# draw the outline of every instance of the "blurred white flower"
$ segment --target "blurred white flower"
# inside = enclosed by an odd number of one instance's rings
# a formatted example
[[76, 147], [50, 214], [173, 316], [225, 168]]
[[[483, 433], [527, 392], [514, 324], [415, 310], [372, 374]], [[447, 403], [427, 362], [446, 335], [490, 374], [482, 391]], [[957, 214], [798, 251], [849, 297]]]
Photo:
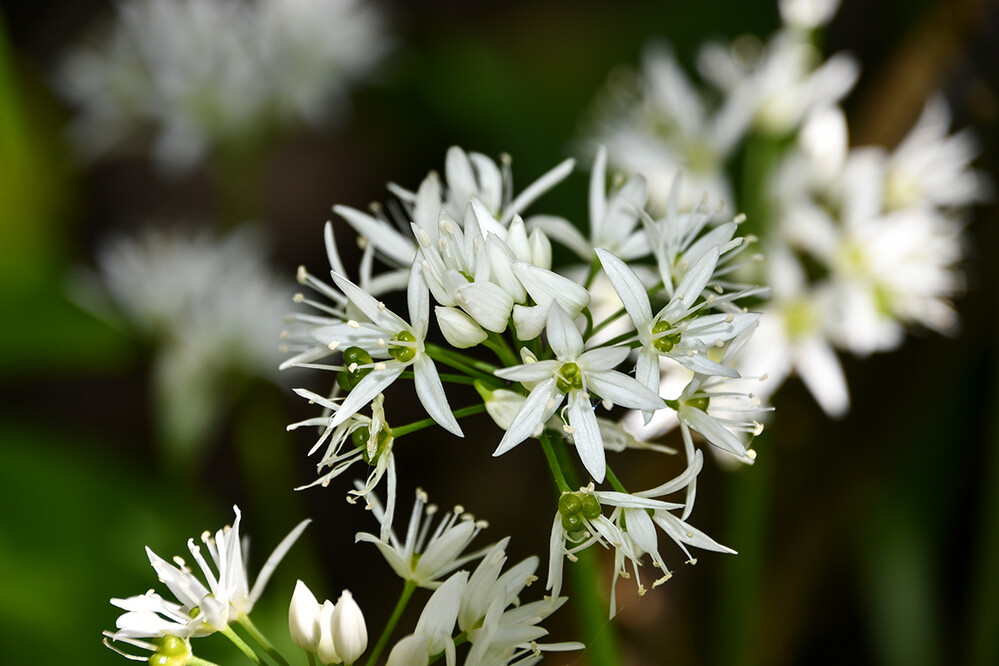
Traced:
[[170, 0], [138, 0], [116, 4], [116, 20], [96, 34], [92, 44], [66, 54], [56, 73], [56, 87], [79, 111], [69, 130], [84, 155], [93, 158], [147, 133], [154, 134], [152, 153], [158, 163], [169, 170], [184, 171], [195, 165], [218, 143], [252, 140], [275, 125], [326, 120], [345, 105], [345, 90], [381, 60], [389, 47], [381, 17], [373, 5], [351, 0]]
[[[641, 73], [621, 73], [611, 78], [595, 113], [596, 126], [587, 142], [588, 146], [606, 146], [608, 164], [614, 171], [628, 176], [641, 175], [647, 181], [650, 208], [656, 215], [665, 212], [672, 184], [682, 170], [691, 186], [679, 203], [681, 210], [690, 210], [696, 206], [702, 193], [706, 191], [713, 201], [732, 201], [732, 189], [724, 169], [724, 163], [740, 137], [720, 135], [716, 115], [679, 65], [670, 45], [654, 41], [643, 49]], [[594, 169], [594, 178], [598, 171], [600, 150], [596, 150], [598, 157]]]
[[262, 239], [246, 229], [218, 238], [207, 232], [194, 234], [175, 230], [147, 229], [135, 237], [111, 239], [98, 253], [99, 277], [83, 275], [71, 286], [78, 300], [96, 313], [140, 334], [156, 347], [154, 375], [157, 403], [154, 411], [172, 452], [187, 458], [215, 424], [229, 398], [234, 377], [260, 377], [277, 382], [280, 359], [279, 341], [292, 286], [274, 276], [266, 261]]

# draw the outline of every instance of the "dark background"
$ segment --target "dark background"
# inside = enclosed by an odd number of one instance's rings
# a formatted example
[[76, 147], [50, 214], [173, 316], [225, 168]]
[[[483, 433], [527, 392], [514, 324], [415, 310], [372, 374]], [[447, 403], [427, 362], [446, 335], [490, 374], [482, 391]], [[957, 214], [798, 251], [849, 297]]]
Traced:
[[[163, 556], [182, 553], [186, 538], [230, 521], [233, 502], [242, 507], [256, 562], [303, 516], [316, 519], [269, 587], [254, 617], [284, 641], [286, 605], [295, 576], [305, 579], [321, 599], [349, 587], [364, 610], [373, 636], [395, 602], [398, 582], [370, 545], [352, 543], [357, 529], [375, 531], [374, 519], [342, 501], [347, 484], [293, 494], [290, 488], [312, 480], [309, 432], [285, 433], [282, 425], [312, 414], [288, 389], [257, 383], [235, 385], [231, 414], [199, 467], [180, 471], [162, 465], [149, 420], [150, 349], [76, 308], [64, 295], [73, 267], [93, 264], [95, 248], [109, 233], [136, 228], [153, 216], [199, 225], [222, 213], [211, 167], [165, 181], [145, 157], [117, 157], [87, 167], [73, 162], [59, 130], [71, 113], [46, 87], [56, 58], [108, 4], [88, 1], [3, 3], [8, 54], [0, 94], [20, 100], [30, 163], [0, 165], [8, 202], [0, 201], [0, 573], [0, 626], [6, 663], [122, 663], [98, 641], [117, 615], [106, 599], [141, 593], [156, 583], [141, 548], [147, 544]], [[680, 566], [682, 553], [665, 548], [677, 575], [639, 600], [627, 580], [618, 589], [620, 631], [629, 664], [999, 663], [999, 436], [995, 313], [999, 240], [994, 207], [979, 207], [967, 223], [966, 293], [957, 300], [963, 332], [952, 339], [915, 331], [901, 351], [862, 359], [843, 356], [854, 407], [846, 418], [832, 423], [793, 379], [776, 397], [777, 419], [756, 447], [767, 463], [730, 474], [709, 461], [700, 481], [695, 525], [741, 553], [737, 558], [703, 553], [697, 566]], [[447, 146], [513, 156], [515, 181], [521, 188], [571, 152], [596, 94], [615, 65], [636, 64], [643, 44], [653, 36], [668, 38], [688, 66], [702, 41], [753, 33], [765, 38], [779, 25], [776, 7], [764, 2], [399, 2], [382, 2], [395, 21], [396, 52], [377, 80], [355, 92], [347, 121], [332, 129], [296, 132], [272, 151], [263, 180], [246, 197], [261, 201], [275, 269], [291, 277], [301, 262], [324, 274], [321, 228], [334, 202], [360, 207], [387, 198], [386, 180], [414, 188], [430, 168], [441, 169]], [[996, 122], [999, 117], [999, 8], [989, 1], [846, 1], [825, 35], [826, 54], [848, 49], [862, 61], [862, 79], [845, 103], [854, 144], [895, 143], [906, 133], [930, 91], [942, 89], [953, 107], [955, 127], [973, 126], [983, 151], [976, 165], [996, 177]], [[442, 506], [459, 503], [492, 523], [481, 542], [512, 534], [511, 559], [546, 553], [551, 511], [548, 474], [538, 448], [526, 445], [494, 460], [495, 429], [483, 417], [462, 442], [437, 433], [397, 448], [403, 499], [418, 483]], [[544, 210], [584, 221], [586, 176], [582, 169], [542, 201]], [[660, 480], [675, 472], [676, 462], [637, 455], [622, 460], [620, 475]], [[571, 612], [563, 609], [549, 625], [555, 640], [574, 640]], [[294, 383], [323, 391], [330, 378], [306, 375]], [[548, 663], [577, 663], [578, 655], [554, 656]]]

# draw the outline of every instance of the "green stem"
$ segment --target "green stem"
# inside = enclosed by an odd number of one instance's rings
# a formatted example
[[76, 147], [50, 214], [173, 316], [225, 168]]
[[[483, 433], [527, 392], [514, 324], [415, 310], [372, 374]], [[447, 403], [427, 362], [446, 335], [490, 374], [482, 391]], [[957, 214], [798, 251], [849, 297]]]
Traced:
[[365, 666], [374, 666], [385, 647], [395, 627], [402, 615], [411, 597], [417, 586], [414, 581], [407, 580], [394, 609], [367, 661]]
[[557, 458], [556, 454], [552, 445], [550, 431], [544, 430], [541, 435], [540, 439], [542, 447], [550, 468], [559, 493], [571, 492], [571, 488], [567, 482]]
[[[595, 346], [594, 348], [606, 347], [621, 344], [637, 336], [634, 330], [629, 331], [621, 334], [610, 340], [601, 343]], [[638, 342], [636, 339], [634, 342]]]
[[254, 664], [261, 665], [262, 661], [258, 654], [244, 641], [235, 633], [231, 626], [226, 626], [226, 628], [220, 632], [223, 635], [227, 638], [251, 660]]
[[499, 334], [491, 331], [488, 338], [483, 343], [487, 348], [491, 349], [504, 364], [508, 367], [519, 365], [520, 361], [505, 339]]
[[268, 640], [256, 627], [247, 614], [243, 614], [237, 621], [248, 633], [264, 650], [271, 658], [281, 666], [290, 666], [288, 662], [284, 657]]
[[618, 479], [611, 469], [608, 464], [606, 467], [606, 477], [608, 481], [615, 490], [619, 492], [627, 494], [628, 492], [623, 485]]
[[[427, 418], [401, 426], [392, 429], [392, 433], [395, 439], [412, 432], [436, 425], [436, 421], [431, 418]], [[452, 414], [458, 419], [483, 412], [486, 408], [484, 403], [477, 404], [455, 410]]]
[[308, 652], [307, 650], [307, 654], [308, 662], [309, 666], [316, 666], [316, 657], [314, 653], [312, 652]]
[[490, 380], [495, 379], [494, 372], [497, 366], [475, 359], [434, 344], [426, 343], [425, 350], [434, 360], [471, 375]]
[[627, 310], [623, 307], [618, 310], [595, 326], [591, 332], [592, 336], [618, 319], [626, 314]]
[[599, 259], [595, 257], [594, 258], [591, 263], [586, 277], [584, 283], [584, 288], [589, 289], [601, 267]]

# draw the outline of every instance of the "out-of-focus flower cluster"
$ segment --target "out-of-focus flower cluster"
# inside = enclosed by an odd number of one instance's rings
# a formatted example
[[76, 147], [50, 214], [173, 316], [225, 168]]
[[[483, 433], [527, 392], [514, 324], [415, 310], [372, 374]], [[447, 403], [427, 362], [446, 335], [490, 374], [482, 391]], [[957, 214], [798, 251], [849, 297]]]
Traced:
[[55, 77], [60, 92], [79, 109], [69, 132], [84, 156], [96, 157], [152, 133], [152, 152], [158, 163], [169, 170], [188, 170], [220, 142], [251, 142], [274, 129], [296, 122], [315, 124], [332, 120], [344, 109], [349, 88], [372, 71], [390, 48], [382, 16], [374, 5], [354, 0], [136, 0], [116, 3], [115, 21], [96, 32], [93, 42], [65, 55]]
[[183, 457], [194, 452], [187, 449], [201, 443], [232, 396], [235, 378], [256, 377], [277, 381], [280, 358], [278, 339], [292, 286], [274, 275], [266, 259], [262, 239], [247, 228], [219, 238], [209, 232], [191, 233], [176, 229], [150, 228], [134, 237], [112, 239], [98, 252], [99, 275], [81, 275], [75, 284], [76, 297], [86, 306], [155, 346], [154, 384], [157, 398], [157, 414], [166, 441]]
[[[968, 133], [949, 134], [950, 114], [943, 98], [931, 98], [917, 124], [897, 148], [849, 147], [847, 121], [838, 103], [852, 89], [860, 70], [852, 56], [837, 53], [825, 61], [815, 44], [816, 35], [838, 9], [838, 0], [785, 0], [779, 3], [784, 24], [765, 44], [752, 37], [741, 37], [731, 44], [708, 43], [698, 52], [697, 65], [706, 87], [689, 79], [668, 46], [658, 42], [646, 48], [641, 73], [616, 75], [602, 99], [591, 140], [593, 146], [606, 146], [611, 169], [624, 174], [643, 173], [649, 178], [651, 202], [664, 206], [676, 175], [683, 171], [690, 197], [680, 198], [680, 210], [695, 208], [702, 189], [726, 204], [736, 203], [751, 215], [750, 229], [761, 237], [766, 260], [760, 278], [773, 288], [757, 333], [733, 364], [745, 374], [768, 376], [756, 392], [765, 397], [771, 395], [792, 372], [799, 375], [826, 413], [839, 417], [849, 408], [849, 393], [835, 350], [845, 350], [862, 356], [899, 347], [908, 326], [917, 325], [948, 334], [958, 325], [950, 300], [963, 286], [955, 265], [961, 260], [960, 236], [966, 207], [982, 198], [987, 188], [982, 176], [969, 168], [977, 149]], [[662, 419], [645, 428], [635, 416], [632, 431], [649, 438], [676, 424], [676, 419]]]
[[[340, 205], [333, 209], [359, 236], [363, 251], [358, 270], [348, 272], [339, 255], [333, 223], [327, 223], [325, 236], [332, 285], [300, 267], [298, 280], [324, 298], [295, 297], [314, 308], [293, 318], [301, 327], [285, 337], [291, 356], [284, 365], [333, 371], [337, 380], [329, 396], [298, 388], [299, 395], [324, 408], [324, 413], [290, 427], [317, 426], [321, 435], [310, 453], [322, 452], [315, 484], [327, 485], [355, 464], [367, 464], [369, 478], [350, 494], [365, 497], [386, 477], [388, 502], [378, 539], [388, 550], [396, 486], [396, 453], [403, 435], [435, 425], [463, 437], [460, 419], [486, 410], [500, 428], [493, 455], [501, 455], [529, 439], [539, 440], [561, 498], [554, 513], [547, 586], [557, 598], [562, 584], [562, 560], [594, 544], [615, 550], [617, 572], [630, 578], [629, 565], [644, 593], [638, 569], [647, 553], [662, 582], [671, 575], [658, 546], [657, 528], [686, 551], [686, 546], [731, 552], [688, 524], [703, 456], [695, 447], [695, 435], [737, 460], [751, 464], [756, 456], [748, 442], [763, 428], [755, 416], [767, 410], [755, 395], [729, 386], [741, 378], [730, 359], [751, 335], [760, 317], [739, 303], [766, 290], [735, 279], [742, 267], [760, 258], [747, 251], [752, 241], [737, 234], [744, 217], [714, 223], [706, 211], [678, 212], [679, 187], [660, 218], [647, 213], [648, 186], [642, 175], [607, 183], [605, 152], [600, 151], [589, 184], [589, 232], [560, 216], [522, 215], [529, 205], [569, 174], [573, 162], [563, 162], [515, 196], [509, 157], [499, 161], [455, 147], [448, 151], [443, 177], [432, 171], [415, 192], [391, 185], [397, 200], [366, 212]], [[631, 493], [611, 471], [606, 451], [666, 449], [631, 438], [614, 417], [615, 405], [640, 411], [647, 420], [668, 412], [681, 424], [687, 466], [684, 472], [654, 488]], [[410, 378], [428, 419], [409, 424], [391, 424], [389, 386]], [[660, 395], [661, 366], [687, 369], [693, 378], [674, 393]], [[468, 390], [473, 383], [480, 400], [456, 411], [451, 408], [445, 385]], [[560, 243], [584, 261], [583, 268], [553, 266], [552, 242]], [[591, 483], [580, 483], [567, 446], [572, 444]], [[408, 318], [385, 302], [405, 289]], [[606, 481], [612, 490], [595, 489]], [[663, 499], [678, 493], [681, 501]]]

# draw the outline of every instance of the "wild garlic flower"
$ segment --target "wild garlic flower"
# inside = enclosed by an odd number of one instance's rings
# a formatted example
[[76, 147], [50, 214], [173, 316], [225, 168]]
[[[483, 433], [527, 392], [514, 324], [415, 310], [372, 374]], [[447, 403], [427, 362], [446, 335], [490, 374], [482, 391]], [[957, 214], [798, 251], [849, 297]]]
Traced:
[[463, 435], [449, 405], [438, 373], [424, 346], [429, 324], [429, 294], [421, 269], [414, 264], [408, 288], [408, 303], [411, 322], [407, 322], [348, 279], [334, 273], [333, 280], [349, 301], [367, 321], [359, 321], [354, 319], [315, 328], [311, 332], [312, 337], [332, 351], [338, 348], [363, 350], [370, 358], [347, 369], [352, 373], [362, 372], [363, 376], [351, 389], [330, 421], [330, 428], [339, 425], [366, 405], [399, 377], [405, 369], [412, 365], [417, 396], [429, 415], [440, 425], [457, 436]]
[[233, 524], [217, 531], [214, 537], [206, 531], [200, 537], [211, 558], [211, 565], [193, 539], [188, 540], [188, 548], [201, 573], [201, 578], [178, 556], [172, 565], [146, 547], [148, 558], [160, 581], [164, 583], [178, 601], [172, 602], [151, 591], [143, 595], [111, 600], [112, 604], [127, 611], [116, 620], [118, 631], [111, 635], [112, 640], [175, 637], [184, 639], [206, 635], [227, 629], [228, 625], [249, 614], [277, 565], [311, 521], [303, 520], [282, 541], [268, 558], [251, 588], [239, 533], [241, 513], [235, 506], [236, 519]]
[[596, 250], [603, 268], [617, 291], [634, 326], [641, 345], [636, 366], [636, 379], [651, 390], [658, 392], [660, 384], [660, 357], [667, 357], [695, 372], [733, 377], [739, 375], [736, 371], [708, 358], [707, 349], [720, 346], [757, 322], [760, 315], [753, 313], [735, 313], [696, 316], [709, 303], [700, 297], [713, 274], [719, 258], [718, 248], [711, 248], [688, 271], [665, 307], [653, 316], [647, 290], [638, 277], [624, 262], [605, 250]]
[[133, 237], [112, 239], [98, 252], [99, 276], [81, 276], [72, 286], [79, 301], [96, 313], [150, 341], [156, 348], [153, 382], [159, 403], [156, 412], [167, 444], [181, 457], [192, 456], [220, 416], [228, 400], [225, 389], [235, 378], [256, 376], [277, 382], [276, 365], [281, 359], [276, 342], [291, 289], [268, 267], [261, 239], [246, 229], [218, 238], [209, 233], [188, 233], [175, 230], [148, 229]]
[[117, 5], [114, 21], [95, 34], [94, 43], [65, 54], [56, 74], [56, 88], [80, 110], [69, 130], [85, 157], [94, 158], [127, 145], [128, 141], [152, 134], [152, 154], [162, 168], [184, 172], [200, 162], [217, 144], [251, 142], [276, 125], [282, 127], [298, 122], [319, 123], [346, 106], [346, 90], [370, 72], [385, 55], [389, 44], [380, 14], [372, 5], [350, 0], [255, 0], [248, 3], [235, 0], [141, 0]]
[[595, 397], [630, 408], [655, 411], [664, 405], [658, 395], [631, 377], [613, 369], [627, 358], [630, 349], [623, 347], [606, 347], [584, 351], [582, 337], [570, 318], [557, 305], [550, 309], [546, 331], [556, 359], [514, 366], [495, 371], [497, 376], [518, 382], [537, 382], [492, 455], [501, 455], [529, 437], [536, 436], [568, 396], [566, 432], [572, 435], [581, 460], [590, 475], [598, 482], [602, 482], [605, 475], [605, 455], [599, 428], [590, 400]]
[[433, 589], [439, 586], [442, 578], [469, 562], [483, 556], [481, 551], [466, 553], [467, 548], [482, 529], [488, 525], [485, 521], [477, 520], [459, 505], [450, 512], [445, 514], [433, 525], [439, 509], [436, 504], [428, 504], [428, 495], [421, 489], [417, 489], [416, 496], [404, 541], [400, 541], [390, 524], [394, 507], [389, 506], [389, 512], [383, 507], [374, 493], [370, 493], [368, 506], [373, 512], [381, 527], [381, 534], [377, 537], [372, 534], [361, 532], [356, 535], [356, 540], [373, 543], [398, 576], [406, 581], [411, 581], [421, 587]]
[[572, 250], [586, 262], [593, 260], [595, 247], [605, 248], [625, 261], [647, 255], [647, 244], [643, 230], [636, 227], [647, 200], [648, 188], [644, 176], [634, 174], [608, 197], [606, 189], [607, 150], [602, 146], [598, 149], [591, 176], [589, 194], [589, 210], [590, 218], [589, 239], [584, 238], [578, 229], [568, 220], [551, 216], [537, 216], [533, 223], [549, 236]]
[[[485, 155], [452, 147], [447, 152], [444, 184], [436, 171], [428, 175], [415, 193], [393, 184], [388, 187], [399, 200], [387, 205], [391, 218], [381, 205], [373, 205], [369, 214], [348, 206], [337, 205], [332, 209], [349, 224], [380, 259], [394, 269], [379, 278], [370, 293], [377, 294], [397, 289], [400, 274], [407, 274], [416, 257], [418, 246], [438, 247], [443, 219], [460, 228], [465, 219], [467, 206], [474, 201], [503, 228], [511, 227], [516, 217], [522, 213], [538, 198], [565, 178], [574, 166], [574, 160], [566, 160], [547, 172], [516, 196], [512, 196], [512, 175], [509, 158], [504, 158], [502, 169]], [[462, 247], [451, 242], [451, 249]]]
[[[701, 194], [706, 192], [713, 201], [732, 201], [732, 188], [723, 166], [735, 146], [736, 136], [724, 136], [718, 132], [717, 114], [710, 109], [705, 97], [688, 78], [677, 61], [671, 46], [663, 42], [652, 42], [643, 48], [641, 70], [613, 76], [598, 100], [595, 111], [595, 126], [587, 143], [606, 148], [607, 162], [614, 172], [632, 176], [640, 173], [647, 182], [650, 209], [657, 215], [665, 212], [671, 185], [681, 171], [692, 186], [679, 203], [681, 210], [690, 210], [697, 206]], [[602, 148], [597, 148], [593, 174], [602, 171]]]

